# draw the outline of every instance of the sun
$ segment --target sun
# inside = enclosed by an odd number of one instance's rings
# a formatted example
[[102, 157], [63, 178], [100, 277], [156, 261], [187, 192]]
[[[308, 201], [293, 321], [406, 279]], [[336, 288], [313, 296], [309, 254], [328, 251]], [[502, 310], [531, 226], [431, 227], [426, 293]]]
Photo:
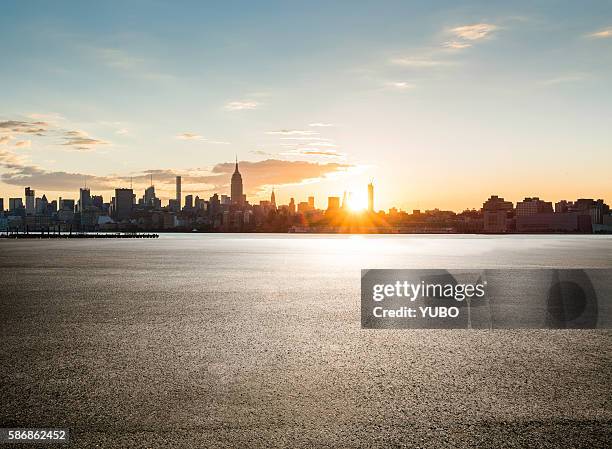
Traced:
[[362, 211], [366, 209], [368, 205], [366, 196], [353, 193], [349, 197], [348, 202], [348, 206], [350, 211], [357, 212]]

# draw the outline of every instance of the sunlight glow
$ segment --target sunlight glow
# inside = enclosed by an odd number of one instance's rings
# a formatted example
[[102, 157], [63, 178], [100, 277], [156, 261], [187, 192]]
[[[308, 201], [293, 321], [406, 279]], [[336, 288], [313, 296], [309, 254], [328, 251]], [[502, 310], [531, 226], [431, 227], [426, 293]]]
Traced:
[[357, 194], [353, 192], [349, 197], [348, 202], [348, 206], [350, 210], [355, 212], [360, 211], [367, 209], [368, 204], [366, 195]]

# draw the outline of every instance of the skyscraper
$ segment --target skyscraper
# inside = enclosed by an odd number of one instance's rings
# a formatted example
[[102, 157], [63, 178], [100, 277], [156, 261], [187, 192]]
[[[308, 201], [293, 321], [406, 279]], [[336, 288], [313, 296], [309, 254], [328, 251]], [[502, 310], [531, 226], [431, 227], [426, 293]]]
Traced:
[[25, 190], [25, 197], [26, 205], [25, 203], [26, 214], [29, 215], [33, 215], [35, 212], [35, 191], [31, 189], [29, 188], [31, 187], [26, 187]]
[[23, 208], [23, 203], [22, 198], [9, 198], [9, 211], [12, 212], [17, 212], [18, 210]]
[[185, 209], [192, 209], [193, 207], [193, 195], [186, 195], [185, 198]]
[[288, 207], [290, 213], [295, 214], [296, 210], [296, 206], [295, 203], [294, 198], [290, 198], [290, 201]]
[[315, 197], [313, 196], [309, 196], [308, 199], [308, 203], [310, 208], [313, 209], [315, 208]]
[[84, 188], [80, 188], [78, 207], [79, 212], [81, 212], [91, 205], [91, 202], [90, 189], [85, 187]]
[[176, 200], [178, 204], [178, 208], [180, 211], [181, 207], [181, 176], [176, 176]]
[[274, 188], [272, 190], [271, 197], [270, 201], [271, 205], [275, 207], [276, 205], [275, 195]]
[[336, 210], [340, 208], [340, 198], [336, 196], [332, 196], [328, 197], [328, 205], [327, 210]]
[[373, 182], [368, 183], [368, 211], [373, 213], [374, 209], [374, 189]]
[[133, 189], [119, 188], [115, 190], [114, 206], [113, 210], [115, 219], [119, 221], [129, 218], [131, 213], [134, 201]]
[[238, 169], [238, 162], [236, 157], [235, 170], [231, 179], [231, 203], [233, 204], [242, 205], [244, 200], [242, 178], [240, 173]]

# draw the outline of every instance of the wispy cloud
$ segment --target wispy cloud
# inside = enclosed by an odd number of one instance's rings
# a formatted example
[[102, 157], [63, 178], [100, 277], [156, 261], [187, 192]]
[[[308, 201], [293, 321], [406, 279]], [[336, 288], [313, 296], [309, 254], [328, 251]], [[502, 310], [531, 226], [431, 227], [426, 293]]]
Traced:
[[449, 41], [442, 43], [442, 47], [449, 49], [458, 50], [468, 48], [472, 46], [472, 44], [465, 42], [457, 41], [453, 40], [455, 41]]
[[320, 148], [312, 147], [313, 148], [307, 147], [309, 148], [295, 148], [291, 150], [281, 153], [282, 155], [289, 156], [305, 156], [328, 157], [332, 157], [336, 158], [345, 157], [346, 155], [335, 150], [331, 149]]
[[274, 153], [263, 150], [250, 150], [249, 153], [260, 156], [270, 156], [274, 155]]
[[413, 89], [417, 86], [411, 83], [401, 81], [397, 81], [395, 82], [390, 82], [386, 83], [386, 86], [394, 89], [403, 90]]
[[200, 135], [195, 133], [185, 132], [179, 134], [175, 136], [177, 139], [184, 140], [203, 140], [204, 138]]
[[191, 132], [185, 132], [179, 134], [175, 136], [177, 139], [191, 141], [196, 141], [203, 142], [211, 144], [215, 144], [228, 145], [229, 142], [222, 141], [218, 141], [210, 140], [206, 138], [199, 134]]
[[417, 68], [428, 68], [432, 67], [452, 65], [454, 62], [437, 59], [428, 58], [420, 57], [422, 58], [404, 57], [391, 58], [391, 63], [399, 66], [403, 66]]
[[271, 131], [267, 131], [266, 134], [271, 135], [281, 135], [286, 136], [299, 135], [306, 136], [315, 135], [319, 132], [308, 130], [287, 129], [283, 129], [281, 130]]
[[0, 136], [0, 145], [3, 145], [8, 144], [12, 137], [8, 135], [3, 135], [5, 136]]
[[86, 132], [79, 130], [70, 130], [64, 132], [63, 143], [59, 144], [64, 146], [71, 150], [78, 151], [90, 151], [94, 150], [96, 146], [103, 145], [108, 145], [109, 142], [102, 140], [93, 138], [89, 136]]
[[31, 140], [23, 140], [19, 141], [16, 141], [15, 143], [15, 147], [20, 148], [30, 148], [31, 146]]
[[259, 103], [254, 101], [233, 101], [231, 102], [230, 102], [225, 105], [225, 109], [231, 111], [248, 110], [252, 110], [257, 108], [259, 105]]
[[450, 32], [459, 38], [466, 40], [473, 41], [484, 39], [490, 36], [490, 35], [499, 28], [495, 25], [487, 23], [480, 23], [474, 24], [461, 26], [450, 29]]
[[612, 38], [612, 27], [608, 27], [610, 28], [603, 29], [599, 31], [588, 34], [587, 36], [593, 38]]
[[578, 73], [574, 74], [569, 74], [555, 77], [541, 81], [540, 84], [549, 86], [550, 85], [554, 85], [564, 83], [570, 83], [583, 81], [589, 78], [591, 76], [586, 73]]
[[[271, 185], [281, 186], [317, 181], [335, 173], [343, 172], [352, 167], [352, 165], [333, 162], [323, 163], [304, 161], [290, 161], [274, 159], [268, 159], [256, 162], [243, 161], [239, 162], [247, 192], [256, 193]], [[226, 190], [229, 184], [230, 176], [234, 169], [234, 162], [229, 162], [215, 165], [212, 170], [212, 175], [204, 178], [206, 182], [212, 183], [215, 190]]]
[[317, 123], [311, 123], [307, 126], [314, 127], [331, 127], [335, 126], [334, 124], [330, 123], [323, 123], [319, 122]]
[[6, 121], [0, 121], [0, 133], [25, 134], [30, 134], [43, 135], [47, 130], [49, 126], [49, 123], [41, 121], [30, 122], [13, 120]]

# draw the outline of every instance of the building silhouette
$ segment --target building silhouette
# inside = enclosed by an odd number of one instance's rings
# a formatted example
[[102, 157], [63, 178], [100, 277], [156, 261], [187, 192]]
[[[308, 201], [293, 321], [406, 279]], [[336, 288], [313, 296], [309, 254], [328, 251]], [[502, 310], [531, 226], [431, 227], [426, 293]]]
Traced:
[[79, 193], [78, 209], [80, 213], [81, 212], [91, 205], [91, 202], [90, 189], [85, 187], [84, 188], [80, 188]]
[[179, 211], [181, 208], [181, 176], [176, 176], [176, 195], [175, 199], [177, 203], [175, 207], [177, 207]]
[[374, 209], [374, 189], [373, 182], [368, 183], [368, 211], [373, 213]]
[[532, 215], [540, 213], [553, 213], [553, 209], [552, 202], [546, 202], [536, 197], [531, 198], [527, 197], [522, 201], [517, 202], [516, 207], [516, 215], [519, 216], [528, 215]]
[[129, 219], [131, 214], [134, 202], [134, 195], [132, 189], [122, 188], [116, 188], [115, 192], [113, 212], [114, 218], [119, 221]]
[[243, 188], [242, 178], [238, 168], [238, 162], [236, 157], [235, 170], [231, 178], [231, 203], [237, 205], [241, 205], [244, 203]]
[[25, 204], [26, 214], [29, 215], [34, 215], [35, 211], [35, 191], [30, 188], [31, 187], [26, 187], [25, 190]]
[[328, 197], [328, 205], [327, 210], [338, 210], [340, 207], [340, 198], [336, 196], [332, 196]]

